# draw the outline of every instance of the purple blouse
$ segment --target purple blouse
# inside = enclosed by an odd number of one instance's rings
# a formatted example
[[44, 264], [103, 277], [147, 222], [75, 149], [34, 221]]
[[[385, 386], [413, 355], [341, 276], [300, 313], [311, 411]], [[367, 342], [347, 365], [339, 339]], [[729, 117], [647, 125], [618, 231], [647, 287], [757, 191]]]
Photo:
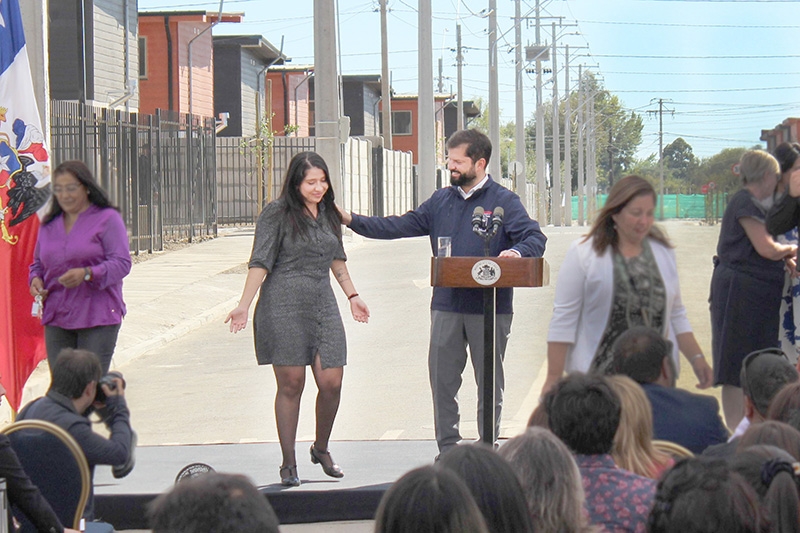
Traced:
[[[120, 324], [126, 311], [122, 295], [122, 280], [131, 271], [131, 263], [127, 231], [121, 216], [114, 208], [98, 208], [92, 203], [76, 220], [70, 232], [66, 233], [63, 213], [46, 225], [40, 227], [33, 262], [30, 267], [29, 284], [35, 276], [41, 278], [48, 293], [44, 303], [42, 323], [69, 330]], [[92, 270], [93, 279], [68, 290], [58, 280], [68, 269], [88, 267]]]

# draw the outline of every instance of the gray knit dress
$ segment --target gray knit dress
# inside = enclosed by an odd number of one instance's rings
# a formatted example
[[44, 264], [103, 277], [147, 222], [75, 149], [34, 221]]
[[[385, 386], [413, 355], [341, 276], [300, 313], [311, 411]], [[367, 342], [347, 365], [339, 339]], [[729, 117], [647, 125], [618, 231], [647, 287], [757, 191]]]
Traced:
[[281, 198], [267, 205], [258, 218], [249, 267], [266, 268], [268, 274], [261, 288], [253, 319], [256, 356], [259, 365], [270, 364], [286, 366], [298, 366], [311, 365], [318, 352], [323, 368], [340, 367], [346, 365], [346, 342], [343, 324], [330, 282], [330, 266], [334, 259], [346, 259], [341, 239], [335, 235], [322, 216], [325, 207], [319, 203], [320, 212], [319, 221], [306, 216], [307, 236], [292, 236], [291, 223], [284, 213], [285, 203]]

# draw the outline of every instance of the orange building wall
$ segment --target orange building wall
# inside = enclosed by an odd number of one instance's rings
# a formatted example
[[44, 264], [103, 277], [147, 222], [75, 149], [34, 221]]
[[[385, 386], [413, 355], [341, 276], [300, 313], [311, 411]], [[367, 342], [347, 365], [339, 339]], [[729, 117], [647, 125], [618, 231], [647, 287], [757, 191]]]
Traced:
[[[414, 99], [406, 99], [398, 100], [392, 99], [392, 111], [411, 111], [411, 117], [412, 123], [411, 125], [412, 135], [392, 135], [392, 146], [393, 150], [405, 151], [412, 152], [413, 164], [418, 164], [418, 100]], [[444, 118], [442, 108], [444, 104], [444, 100], [438, 99], [434, 103], [435, 114], [436, 156], [436, 161], [437, 165], [444, 165], [445, 159]]]
[[[211, 31], [207, 31], [192, 43], [192, 114], [213, 118], [214, 113], [213, 96], [213, 40]], [[188, 43], [204, 29], [210, 25], [206, 23], [179, 23], [178, 28], [179, 58], [180, 112], [189, 113], [189, 76]]]
[[411, 152], [413, 164], [418, 164], [418, 104], [417, 100], [393, 100], [391, 104], [392, 111], [411, 111], [411, 135], [392, 135], [392, 150]]
[[[267, 78], [271, 84], [273, 120], [275, 135], [284, 136], [284, 124], [293, 125], [298, 124], [299, 128], [293, 136], [305, 137], [309, 135], [309, 107], [308, 80], [303, 81], [308, 74], [303, 71], [286, 71], [286, 82], [289, 101], [288, 110], [290, 116], [284, 117], [284, 103], [283, 70], [268, 71]], [[297, 101], [295, 101], [295, 88], [297, 88]], [[295, 109], [297, 113], [297, 121], [295, 121]], [[268, 90], [271, 86], [267, 84]]]
[[[284, 135], [283, 125], [290, 122], [285, 122], [284, 109], [284, 94], [282, 80], [281, 78], [282, 74], [280, 71], [268, 71], [267, 76], [267, 83], [265, 86], [271, 96], [271, 102], [273, 117], [273, 129], [275, 135], [282, 136]], [[269, 102], [269, 98], [266, 100]]]
[[[147, 79], [139, 79], [140, 103], [140, 113], [153, 114], [157, 108], [169, 109], [167, 41], [163, 17], [139, 16], [139, 35], [147, 37]], [[205, 23], [181, 21], [170, 19], [173, 54], [173, 107], [176, 112], [189, 113], [188, 84], [188, 42], [210, 24]], [[192, 44], [193, 64], [193, 114], [211, 117], [214, 111], [213, 102], [213, 47], [212, 32], [208, 31]]]
[[[147, 78], [139, 80], [140, 103], [139, 108], [141, 113], [153, 114], [157, 108], [169, 109], [168, 90], [168, 76], [167, 41], [163, 18], [157, 17], [139, 17], [139, 35], [147, 38]], [[177, 55], [175, 51], [177, 23], [172, 23], [171, 28], [173, 39], [173, 63], [177, 66]], [[177, 73], [173, 73], [174, 93], [174, 102], [177, 107]]]

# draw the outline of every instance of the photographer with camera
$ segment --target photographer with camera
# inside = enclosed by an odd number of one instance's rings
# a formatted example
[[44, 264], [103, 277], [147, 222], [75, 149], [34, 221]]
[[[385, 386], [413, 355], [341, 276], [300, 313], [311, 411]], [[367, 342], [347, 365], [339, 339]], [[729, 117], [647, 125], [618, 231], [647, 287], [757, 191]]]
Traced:
[[[83, 451], [89, 465], [93, 482], [94, 466], [100, 464], [112, 465], [114, 476], [118, 478], [126, 475], [133, 469], [133, 434], [130, 424], [130, 414], [124, 397], [125, 383], [120, 372], [111, 372], [104, 377], [99, 359], [94, 353], [85, 350], [66, 348], [60, 352], [52, 369], [52, 382], [46, 395], [27, 404], [19, 413], [17, 420], [36, 419], [51, 422], [66, 430], [76, 441]], [[88, 415], [92, 412], [92, 408], [97, 412], [110, 432], [110, 437], [106, 438], [94, 432]], [[84, 513], [87, 522], [93, 520], [93, 488]]]

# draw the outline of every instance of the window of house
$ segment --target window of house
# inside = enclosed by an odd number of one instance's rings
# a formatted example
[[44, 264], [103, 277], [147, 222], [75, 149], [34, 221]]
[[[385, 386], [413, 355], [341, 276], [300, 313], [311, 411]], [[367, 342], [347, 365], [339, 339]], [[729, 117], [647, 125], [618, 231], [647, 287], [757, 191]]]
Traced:
[[392, 111], [392, 123], [391, 127], [393, 135], [412, 135], [412, 116], [411, 111]]
[[141, 35], [138, 39], [138, 47], [139, 69], [139, 79], [147, 79], [147, 38]]

